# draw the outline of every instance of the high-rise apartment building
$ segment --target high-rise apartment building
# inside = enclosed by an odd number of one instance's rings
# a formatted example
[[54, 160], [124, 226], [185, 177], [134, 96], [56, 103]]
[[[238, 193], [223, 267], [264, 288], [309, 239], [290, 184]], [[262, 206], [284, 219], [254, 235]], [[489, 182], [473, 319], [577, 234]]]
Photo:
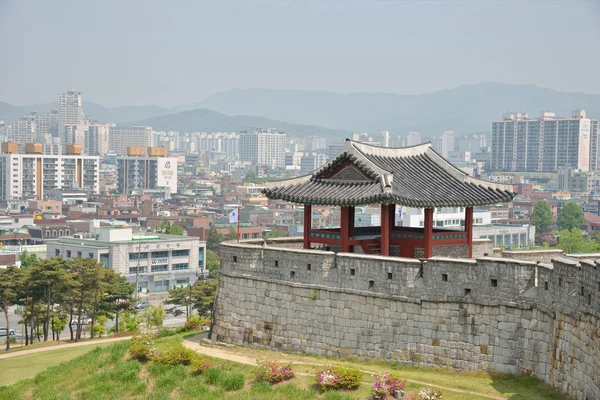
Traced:
[[445, 158], [448, 158], [449, 153], [454, 152], [455, 148], [455, 136], [454, 131], [444, 131], [443, 135], [439, 137], [434, 139], [432, 144], [435, 150], [439, 153]]
[[67, 91], [67, 92], [59, 94], [58, 105], [58, 126], [59, 132], [63, 132], [63, 127], [67, 124], [80, 124], [84, 120], [83, 103], [81, 92], [71, 91]]
[[82, 189], [93, 193], [99, 193], [99, 157], [80, 155], [80, 149], [75, 146], [68, 148], [70, 154], [64, 155], [50, 155], [42, 154], [43, 148], [42, 144], [27, 144], [26, 149], [27, 154], [18, 154], [18, 145], [14, 143], [3, 143], [0, 158], [0, 200], [7, 200], [30, 197], [44, 198], [46, 190]]
[[117, 190], [121, 193], [129, 193], [133, 191], [143, 191], [148, 189], [153, 190], [163, 190], [167, 197], [177, 192], [177, 159], [174, 157], [166, 157], [167, 154], [166, 147], [149, 147], [146, 154], [146, 148], [137, 146], [132, 146], [127, 149], [128, 156], [117, 158]]
[[568, 167], [582, 171], [597, 170], [598, 154], [598, 120], [587, 118], [585, 110], [574, 110], [570, 119], [557, 117], [554, 112], [542, 112], [540, 118], [532, 119], [525, 113], [507, 113], [503, 115], [503, 119], [492, 122], [492, 143], [491, 170], [503, 171], [557, 172], [559, 168]]
[[383, 147], [390, 147], [390, 135], [389, 131], [383, 131], [381, 132], [382, 140], [381, 142]]
[[47, 134], [52, 137], [57, 137], [59, 134], [59, 114], [58, 110], [52, 110], [45, 113], [35, 113], [36, 131], [38, 138], [45, 138]]
[[327, 160], [325, 153], [314, 152], [309, 153], [305, 153], [301, 158], [300, 163], [300, 175], [306, 175], [325, 164]]
[[9, 142], [24, 143], [30, 143], [39, 142], [36, 133], [36, 113], [30, 113], [30, 114], [23, 116], [16, 120], [11, 122], [7, 127], [6, 135]]
[[422, 141], [421, 134], [418, 132], [414, 131], [410, 131], [407, 136], [405, 146], [408, 147], [417, 145], [421, 144], [421, 139]]
[[89, 155], [96, 155], [102, 157], [109, 152], [110, 137], [112, 126], [109, 124], [100, 124], [95, 123], [88, 125], [87, 134], [85, 132], [83, 148], [85, 153]]
[[240, 161], [249, 161], [258, 166], [267, 166], [273, 168], [285, 168], [286, 134], [273, 129], [264, 130], [262, 129], [253, 129], [253, 130], [240, 132], [239, 139]]
[[304, 150], [306, 151], [310, 151], [321, 150], [326, 148], [326, 139], [322, 137], [318, 136], [310, 136], [304, 139]]
[[152, 127], [140, 126], [135, 126], [131, 127], [110, 127], [109, 144], [109, 149], [119, 155], [127, 155], [127, 148], [133, 146], [146, 147], [150, 147], [152, 142]]

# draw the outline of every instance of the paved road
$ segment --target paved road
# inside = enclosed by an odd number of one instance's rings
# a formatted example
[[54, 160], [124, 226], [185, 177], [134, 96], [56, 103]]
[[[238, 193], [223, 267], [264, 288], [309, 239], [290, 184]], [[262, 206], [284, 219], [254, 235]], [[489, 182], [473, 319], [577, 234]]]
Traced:
[[[15, 313], [15, 307], [11, 307], [9, 310], [9, 318], [10, 328], [15, 330], [16, 335], [15, 336], [17, 339], [24, 338], [24, 329], [23, 325], [18, 323], [22, 317]], [[168, 314], [163, 324], [165, 326], [181, 326], [186, 322], [185, 307], [177, 307], [184, 313], [178, 317]], [[160, 295], [153, 295], [140, 298], [140, 301], [145, 300], [149, 301], [153, 305], [162, 305], [167, 296], [166, 294]], [[61, 338], [67, 338], [70, 334], [69, 328], [67, 325], [61, 334]], [[5, 327], [6, 325], [4, 314], [0, 313], [0, 327]], [[109, 320], [106, 327], [107, 331], [115, 325], [114, 320]], [[83, 333], [84, 337], [89, 337], [88, 327], [84, 325], [84, 329]], [[4, 342], [5, 337], [0, 337], [0, 343]], [[173, 307], [170, 305], [166, 305], [165, 309]]]

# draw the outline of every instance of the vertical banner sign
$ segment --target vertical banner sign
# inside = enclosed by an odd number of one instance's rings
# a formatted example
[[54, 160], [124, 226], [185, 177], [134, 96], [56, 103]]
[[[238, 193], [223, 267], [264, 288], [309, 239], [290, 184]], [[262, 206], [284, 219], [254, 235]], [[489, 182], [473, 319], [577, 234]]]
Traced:
[[176, 158], [170, 157], [171, 158], [159, 157], [158, 160], [158, 187], [166, 187], [170, 188], [170, 193], [177, 193], [177, 162]]

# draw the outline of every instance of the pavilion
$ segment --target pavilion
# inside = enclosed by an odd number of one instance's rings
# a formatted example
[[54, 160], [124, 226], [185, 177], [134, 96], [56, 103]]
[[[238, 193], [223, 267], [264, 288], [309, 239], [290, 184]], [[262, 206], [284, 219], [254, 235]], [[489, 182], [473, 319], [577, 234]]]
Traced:
[[[392, 255], [405, 257], [426, 258], [451, 252], [455, 257], [457, 250], [462, 257], [472, 258], [472, 243], [473, 207], [508, 202], [514, 198], [512, 187], [476, 179], [457, 168], [433, 150], [430, 143], [404, 148], [386, 148], [353, 141], [347, 139], [343, 148], [337, 156], [308, 175], [292, 179], [266, 183], [263, 192], [268, 198], [283, 200], [304, 205], [304, 248], [309, 249], [313, 243], [343, 252], [362, 252], [366, 254]], [[457, 207], [465, 210], [465, 220], [464, 231], [434, 229], [433, 222], [434, 208]], [[312, 205], [341, 206], [340, 228], [311, 230]], [[381, 227], [354, 227], [355, 206], [380, 204], [381, 210]], [[424, 226], [420, 228], [395, 226], [395, 214], [397, 205], [424, 209]]]

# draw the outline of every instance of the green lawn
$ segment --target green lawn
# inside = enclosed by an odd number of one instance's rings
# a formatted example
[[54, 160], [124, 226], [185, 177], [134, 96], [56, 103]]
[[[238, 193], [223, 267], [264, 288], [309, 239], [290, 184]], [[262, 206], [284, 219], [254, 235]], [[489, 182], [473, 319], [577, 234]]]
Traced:
[[[95, 346], [105, 347], [113, 343], [98, 344], [90, 343], [89, 345], [62, 349], [59, 347], [55, 350], [23, 355], [2, 359], [0, 359], [0, 385], [10, 384], [20, 380], [34, 377], [39, 372], [45, 369], [73, 359], [84, 354], [89, 352]], [[38, 346], [42, 348], [47, 346]]]
[[[297, 377], [293, 381], [274, 386], [254, 382], [256, 367], [212, 357], [213, 368], [199, 376], [194, 376], [189, 366], [174, 366], [156, 365], [151, 362], [142, 363], [130, 359], [127, 353], [128, 341], [122, 341], [95, 348], [90, 351], [90, 346], [66, 349], [0, 360], [0, 378], [5, 383], [24, 377], [30, 377], [41, 370], [33, 379], [27, 379], [10, 386], [0, 387], [0, 399], [64, 399], [69, 398], [86, 400], [131, 398], [138, 399], [195, 399], [212, 400], [223, 399], [246, 400], [250, 399], [263, 400], [355, 400], [368, 398], [373, 377], [367, 373], [363, 374], [362, 383], [358, 390], [350, 392], [333, 392], [321, 393], [314, 389], [314, 374], [321, 366], [301, 364], [292, 365]], [[484, 372], [463, 373], [441, 370], [410, 368], [390, 366], [382, 363], [365, 363], [354, 359], [341, 362], [366, 371], [389, 370], [396, 369], [401, 377], [446, 387], [450, 389], [461, 389], [476, 392], [483, 395], [477, 395], [442, 389], [445, 400], [480, 400], [492, 398], [551, 400], [564, 398], [546, 385], [535, 379], [505, 375], [491, 375]], [[181, 341], [184, 335], [180, 334], [157, 341], [157, 346], [160, 351]], [[273, 352], [262, 352], [270, 355], [269, 359], [296, 357], [292, 355]], [[237, 348], [230, 351], [248, 355], [258, 354], [251, 349]], [[304, 357], [303, 362], [311, 360], [315, 362], [338, 362], [333, 360]], [[408, 390], [418, 389], [422, 385], [409, 382]]]

